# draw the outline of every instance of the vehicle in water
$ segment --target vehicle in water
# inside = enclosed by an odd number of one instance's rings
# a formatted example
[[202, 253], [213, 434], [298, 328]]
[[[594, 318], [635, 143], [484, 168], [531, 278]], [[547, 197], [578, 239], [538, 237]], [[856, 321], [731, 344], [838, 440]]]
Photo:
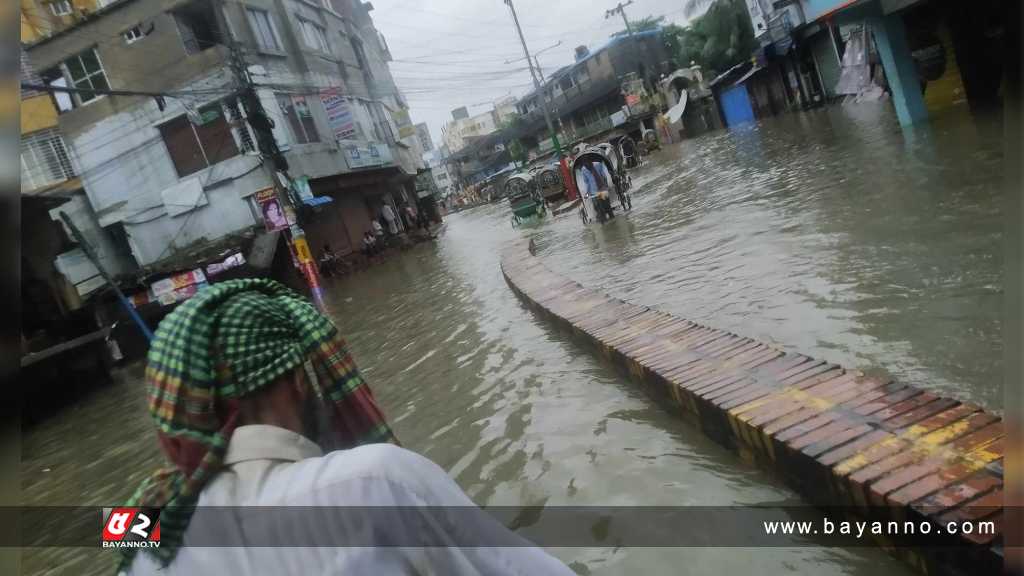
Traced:
[[576, 181], [582, 199], [580, 211], [580, 216], [585, 224], [595, 220], [602, 223], [614, 217], [614, 207], [613, 202], [617, 202], [623, 211], [630, 211], [632, 204], [628, 191], [631, 186], [631, 181], [624, 168], [615, 146], [606, 144], [578, 149], [572, 163], [572, 173]]
[[505, 195], [508, 200], [512, 213], [511, 220], [514, 227], [529, 219], [543, 217], [546, 212], [546, 205], [545, 200], [538, 189], [537, 182], [529, 172], [520, 172], [509, 177], [505, 182]]
[[540, 194], [546, 202], [559, 202], [566, 199], [567, 195], [567, 190], [563, 180], [559, 163], [556, 161], [546, 163], [532, 167], [530, 173]]

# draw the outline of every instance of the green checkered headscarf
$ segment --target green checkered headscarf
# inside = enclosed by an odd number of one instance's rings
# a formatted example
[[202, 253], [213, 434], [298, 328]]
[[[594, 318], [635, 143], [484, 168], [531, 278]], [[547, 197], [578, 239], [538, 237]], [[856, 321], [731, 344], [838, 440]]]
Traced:
[[[172, 312], [160, 324], [150, 348], [146, 370], [150, 412], [157, 425], [160, 444], [173, 467], [157, 471], [138, 488], [129, 505], [159, 509], [160, 548], [145, 548], [165, 565], [171, 562], [179, 547], [201, 491], [221, 467], [230, 437], [237, 425], [239, 399], [306, 365], [317, 395], [333, 410], [334, 442], [341, 447], [396, 440], [334, 325], [303, 299], [275, 281], [261, 279], [225, 281], [206, 288]], [[120, 566], [129, 567], [135, 549], [125, 549]]]

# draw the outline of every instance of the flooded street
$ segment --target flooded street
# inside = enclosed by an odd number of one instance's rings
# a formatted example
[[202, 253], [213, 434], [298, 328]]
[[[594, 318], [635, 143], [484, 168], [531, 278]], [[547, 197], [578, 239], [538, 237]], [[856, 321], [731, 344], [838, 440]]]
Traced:
[[[525, 308], [506, 285], [497, 263], [502, 245], [527, 235], [535, 238], [545, 261], [559, 272], [624, 299], [852, 367], [881, 369], [901, 380], [1000, 410], [1001, 219], [1001, 140], [959, 119], [901, 133], [890, 110], [863, 106], [778, 117], [747, 131], [714, 133], [661, 150], [634, 178], [634, 211], [604, 226], [583, 227], [574, 213], [513, 231], [506, 205], [491, 205], [450, 216], [436, 243], [421, 245], [366, 272], [327, 283], [329, 308], [404, 445], [436, 461], [479, 505], [726, 505], [799, 503], [796, 494], [656, 406], [621, 374]], [[109, 505], [124, 500], [157, 462], [155, 435], [144, 405], [141, 372], [136, 366], [115, 383], [24, 435], [23, 490], [29, 504]], [[614, 549], [552, 549], [579, 574], [910, 574], [910, 569], [880, 550], [815, 547], [764, 548]], [[35, 550], [24, 559], [26, 574], [109, 574], [112, 561], [102, 550]]]

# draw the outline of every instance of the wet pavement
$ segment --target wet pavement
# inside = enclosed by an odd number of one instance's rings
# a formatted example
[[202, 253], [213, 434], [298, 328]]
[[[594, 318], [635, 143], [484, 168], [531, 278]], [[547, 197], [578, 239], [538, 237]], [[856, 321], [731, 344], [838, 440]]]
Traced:
[[[491, 205], [450, 216], [436, 243], [424, 244], [363, 273], [328, 283], [328, 305], [404, 445], [438, 462], [480, 505], [674, 505], [795, 504], [796, 494], [656, 406], [620, 373], [523, 307], [504, 283], [497, 260], [504, 243], [527, 235], [536, 238], [546, 261], [564, 274], [628, 300], [851, 366], [880, 367], [909, 382], [999, 409], [1000, 296], [999, 145], [971, 126], [937, 124], [926, 132], [901, 133], [889, 112], [862, 107], [772, 119], [753, 131], [712, 134], [661, 150], [635, 178], [634, 212], [606, 225], [586, 228], [571, 214], [513, 231], [505, 205]], [[119, 504], [158, 460], [137, 366], [81, 403], [24, 434], [23, 492], [31, 504]], [[752, 548], [552, 549], [580, 574], [908, 574], [910, 570], [878, 549], [810, 547]], [[25, 556], [25, 573], [108, 574], [112, 562], [102, 550], [37, 550]]]

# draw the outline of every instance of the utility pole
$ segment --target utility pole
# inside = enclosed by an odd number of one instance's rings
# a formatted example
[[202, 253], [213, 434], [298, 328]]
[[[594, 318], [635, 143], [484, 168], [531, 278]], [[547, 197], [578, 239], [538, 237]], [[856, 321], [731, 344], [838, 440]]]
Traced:
[[103, 267], [97, 256], [93, 251], [91, 246], [65, 211], [60, 211], [60, 217], [86, 256], [96, 268], [107, 283], [114, 291], [118, 299], [129, 315], [149, 342], [153, 341], [154, 336], [152, 331], [138, 313], [135, 308], [128, 300], [118, 286]]
[[605, 18], [607, 19], [617, 14], [622, 16], [628, 36], [632, 36], [633, 34], [632, 28], [625, 13], [624, 8], [630, 6], [633, 2], [633, 0], [629, 0], [624, 4], [620, 1], [616, 7], [606, 11]]
[[543, 115], [552, 140], [553, 147], [562, 169], [562, 175], [571, 200], [575, 198], [576, 192], [569, 168], [551, 118], [546, 95], [525, 40], [514, 5], [512, 0], [503, 0], [509, 8], [524, 52], [524, 57], [527, 62], [536, 90], [540, 99]]
[[[239, 89], [239, 98], [249, 124], [253, 128], [260, 152], [270, 163], [272, 180], [278, 200], [284, 206], [290, 206], [296, 222], [292, 223], [287, 233], [289, 248], [300, 266], [317, 307], [321, 312], [325, 311], [322, 288], [316, 264], [298, 220], [298, 207], [294, 196], [291, 191], [291, 178], [288, 173], [289, 166], [276, 141], [273, 131], [273, 122], [267, 114], [257, 93], [246, 63], [236, 40], [229, 35], [222, 32], [221, 36], [226, 42], [230, 51], [230, 65]], [[229, 30], [222, 1], [214, 11], [221, 31]], [[278, 187], [278, 174], [281, 174], [286, 182], [285, 186]]]

